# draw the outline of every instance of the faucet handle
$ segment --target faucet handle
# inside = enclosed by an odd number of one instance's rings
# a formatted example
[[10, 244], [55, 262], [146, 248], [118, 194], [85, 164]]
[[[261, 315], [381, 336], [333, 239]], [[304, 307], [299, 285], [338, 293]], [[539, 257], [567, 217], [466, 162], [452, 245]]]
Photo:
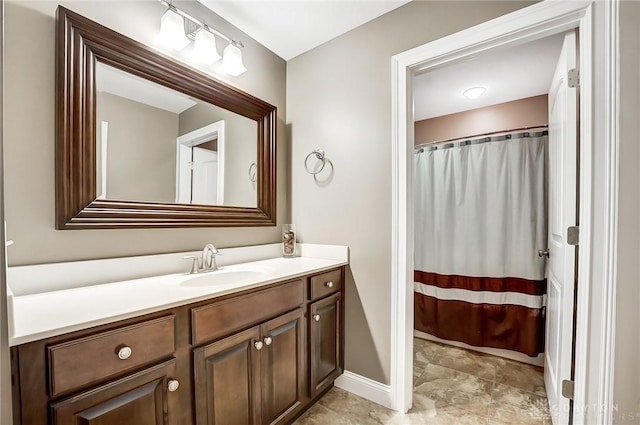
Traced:
[[190, 268], [189, 274], [194, 274], [198, 273], [201, 267], [200, 264], [200, 258], [196, 255], [189, 255], [191, 256], [186, 256], [182, 258], [185, 259], [192, 259], [191, 270]]

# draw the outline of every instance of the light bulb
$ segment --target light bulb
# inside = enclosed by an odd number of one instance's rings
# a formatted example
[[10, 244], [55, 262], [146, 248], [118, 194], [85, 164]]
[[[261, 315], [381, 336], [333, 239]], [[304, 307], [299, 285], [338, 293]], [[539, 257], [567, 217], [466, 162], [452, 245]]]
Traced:
[[241, 50], [231, 42], [223, 51], [222, 67], [222, 71], [233, 76], [237, 76], [247, 71], [247, 70], [243, 63]]
[[216, 47], [216, 40], [214, 35], [203, 27], [196, 33], [194, 44], [193, 55], [195, 60], [205, 64], [212, 64], [221, 58]]
[[181, 50], [189, 44], [189, 40], [186, 36], [184, 26], [184, 18], [170, 8], [162, 15], [160, 31], [158, 35], [158, 38], [161, 43], [170, 48], [176, 50]]

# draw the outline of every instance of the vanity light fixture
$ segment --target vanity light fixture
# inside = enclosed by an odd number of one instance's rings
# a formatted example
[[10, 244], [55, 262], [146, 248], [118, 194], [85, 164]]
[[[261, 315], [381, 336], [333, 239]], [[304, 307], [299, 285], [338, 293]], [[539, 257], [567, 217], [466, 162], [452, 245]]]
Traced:
[[215, 36], [208, 30], [208, 26], [204, 25], [195, 35], [193, 53], [197, 61], [206, 64], [211, 64], [217, 61], [221, 58], [217, 50]]
[[468, 98], [469, 99], [476, 99], [478, 98], [485, 93], [487, 89], [485, 87], [477, 86], [478, 87], [473, 87], [466, 90], [462, 93], [464, 97]]
[[192, 57], [199, 63], [210, 65], [218, 61], [221, 57], [217, 50], [216, 43], [216, 36], [229, 43], [223, 52], [221, 70], [229, 75], [237, 76], [247, 71], [243, 63], [241, 50], [244, 46], [241, 42], [233, 40], [179, 9], [166, 0], [157, 0], [168, 8], [162, 17], [159, 38], [163, 44], [175, 50], [181, 50], [189, 44], [190, 40], [194, 41]]
[[235, 42], [232, 41], [223, 51], [222, 67], [223, 71], [233, 76], [237, 76], [243, 73], [247, 70], [243, 63], [242, 57], [242, 53], [240, 49]]
[[181, 50], [188, 45], [190, 41], [185, 34], [184, 21], [183, 17], [179, 14], [174, 6], [169, 5], [169, 7], [162, 16], [160, 30], [158, 37], [159, 41], [170, 48], [176, 50]]

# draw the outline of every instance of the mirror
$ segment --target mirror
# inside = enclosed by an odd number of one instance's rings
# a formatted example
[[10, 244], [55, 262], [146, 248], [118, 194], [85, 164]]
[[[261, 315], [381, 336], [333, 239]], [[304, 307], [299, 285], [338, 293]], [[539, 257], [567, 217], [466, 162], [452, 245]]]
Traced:
[[275, 225], [275, 142], [276, 108], [269, 104], [185, 65], [150, 48], [59, 6], [58, 10], [57, 59], [56, 221], [58, 229], [158, 227], [258, 226]]
[[156, 202], [257, 207], [256, 184], [249, 172], [257, 157], [257, 125], [255, 121], [99, 62], [96, 67], [96, 167], [97, 198]]

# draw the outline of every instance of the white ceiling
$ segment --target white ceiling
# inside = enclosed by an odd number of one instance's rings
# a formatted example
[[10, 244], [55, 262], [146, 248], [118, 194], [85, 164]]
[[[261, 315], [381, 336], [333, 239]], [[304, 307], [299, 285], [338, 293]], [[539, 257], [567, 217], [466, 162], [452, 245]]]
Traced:
[[137, 102], [177, 114], [179, 114], [198, 103], [186, 95], [152, 82], [104, 64], [98, 63], [96, 75], [96, 89], [100, 92], [105, 92]]
[[[416, 121], [539, 95], [548, 93], [564, 36], [560, 34], [514, 47], [501, 49], [478, 55], [472, 58], [416, 76], [413, 81], [414, 95], [414, 117]], [[462, 92], [474, 86], [485, 86], [488, 90], [477, 99], [473, 100], [463, 97]]]
[[330, 0], [251, 0], [233, 1], [199, 0], [204, 5], [234, 25], [285, 60], [289, 60], [332, 39], [409, 2], [408, 0]]

